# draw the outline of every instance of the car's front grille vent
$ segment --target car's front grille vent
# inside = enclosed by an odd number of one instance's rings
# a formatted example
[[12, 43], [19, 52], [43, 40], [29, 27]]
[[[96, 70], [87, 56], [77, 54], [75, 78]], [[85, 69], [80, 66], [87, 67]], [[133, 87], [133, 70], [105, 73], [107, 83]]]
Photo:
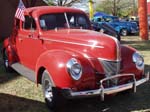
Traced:
[[100, 60], [101, 63], [103, 67], [104, 71], [106, 75], [106, 77], [107, 77], [118, 74], [120, 70], [120, 61], [112, 61]]

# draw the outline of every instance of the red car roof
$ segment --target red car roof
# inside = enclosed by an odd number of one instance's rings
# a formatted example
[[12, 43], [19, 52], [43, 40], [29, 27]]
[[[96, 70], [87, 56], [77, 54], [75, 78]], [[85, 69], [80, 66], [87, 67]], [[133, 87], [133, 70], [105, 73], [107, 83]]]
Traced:
[[33, 14], [37, 13], [35, 14], [39, 15], [50, 13], [56, 13], [67, 12], [71, 12], [84, 13], [84, 12], [78, 9], [65, 7], [57, 6], [40, 6], [36, 7], [28, 8], [25, 10], [25, 13], [35, 13]]

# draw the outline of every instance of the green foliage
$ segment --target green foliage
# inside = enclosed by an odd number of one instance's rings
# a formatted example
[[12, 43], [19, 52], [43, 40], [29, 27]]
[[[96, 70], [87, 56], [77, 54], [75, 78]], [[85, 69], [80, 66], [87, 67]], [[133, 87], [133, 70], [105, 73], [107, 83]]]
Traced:
[[119, 16], [124, 17], [122, 16], [136, 15], [137, 13], [137, 5], [135, 1], [136, 0], [106, 0], [99, 2], [96, 6], [96, 11], [99, 11], [107, 13], [115, 16]]

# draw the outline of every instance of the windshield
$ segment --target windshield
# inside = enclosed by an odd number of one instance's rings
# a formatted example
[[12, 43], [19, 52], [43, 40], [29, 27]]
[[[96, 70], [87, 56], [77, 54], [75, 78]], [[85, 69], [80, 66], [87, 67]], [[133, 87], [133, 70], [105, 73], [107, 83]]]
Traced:
[[90, 29], [90, 25], [88, 19], [85, 15], [77, 13], [56, 13], [54, 14], [47, 14], [40, 16], [40, 25], [41, 29], [46, 30], [50, 30], [64, 28], [69, 28], [80, 29], [78, 28], [83, 29]]
[[111, 17], [104, 17], [104, 20], [107, 22], [119, 22], [119, 18], [117, 17], [113, 17], [109, 16]]

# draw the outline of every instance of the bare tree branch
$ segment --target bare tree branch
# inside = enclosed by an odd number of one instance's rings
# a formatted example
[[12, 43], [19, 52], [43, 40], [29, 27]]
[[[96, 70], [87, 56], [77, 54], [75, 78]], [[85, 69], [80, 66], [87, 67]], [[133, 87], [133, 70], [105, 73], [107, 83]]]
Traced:
[[81, 0], [71, 0], [72, 1], [68, 2], [68, 4], [65, 5], [67, 6], [72, 6], [74, 3], [81, 2]]
[[83, 0], [44, 0], [50, 5], [52, 5], [57, 6], [55, 5], [64, 6], [71, 6], [75, 3], [78, 3], [82, 1]]

